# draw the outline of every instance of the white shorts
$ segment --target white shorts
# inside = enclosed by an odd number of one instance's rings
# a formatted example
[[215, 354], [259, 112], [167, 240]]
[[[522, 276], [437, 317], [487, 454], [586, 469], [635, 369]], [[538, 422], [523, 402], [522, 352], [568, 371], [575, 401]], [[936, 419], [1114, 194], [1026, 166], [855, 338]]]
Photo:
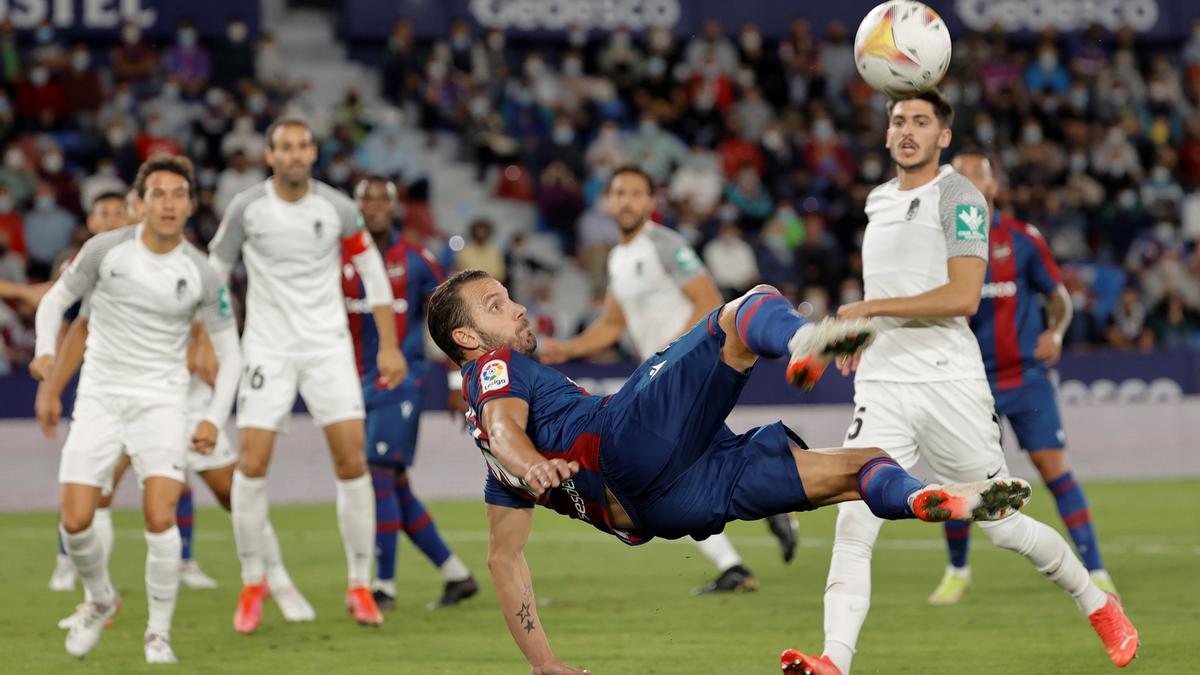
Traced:
[[187, 412], [183, 400], [175, 402], [110, 395], [85, 395], [76, 400], [68, 435], [62, 451], [58, 482], [88, 485], [111, 491], [114, 468], [122, 453], [128, 454], [140, 485], [147, 477], [158, 476], [183, 482], [190, 431], [186, 426]]
[[[188, 472], [198, 473], [227, 467], [237, 462], [238, 454], [223, 429], [219, 429], [215, 446], [212, 452], [206, 455], [190, 449], [190, 444], [185, 458]], [[189, 438], [204, 416], [203, 412], [193, 412], [188, 416], [187, 425]]]
[[991, 392], [986, 380], [957, 380], [929, 383], [855, 382], [855, 411], [844, 442], [845, 447], [879, 447], [910, 471], [922, 458], [942, 482], [970, 482], [1009, 474], [1000, 442], [1001, 434]]
[[352, 347], [347, 343], [343, 350], [303, 356], [281, 355], [256, 347], [246, 347], [244, 351], [244, 368], [239, 387], [237, 407], [237, 427], [242, 428], [256, 428], [285, 433], [298, 391], [317, 426], [322, 428], [337, 422], [365, 417], [362, 389]]

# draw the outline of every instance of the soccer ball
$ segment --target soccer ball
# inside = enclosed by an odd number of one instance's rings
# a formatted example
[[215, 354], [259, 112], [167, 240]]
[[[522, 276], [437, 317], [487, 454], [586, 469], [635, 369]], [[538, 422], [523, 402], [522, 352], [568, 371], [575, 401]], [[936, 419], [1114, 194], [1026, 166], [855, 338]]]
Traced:
[[949, 33], [944, 22], [936, 12], [922, 3], [909, 0], [889, 0], [871, 10], [860, 24], [855, 39], [854, 52], [856, 65], [861, 76], [874, 89], [890, 96], [900, 96], [925, 91], [937, 85], [946, 73], [951, 58], [952, 46]]

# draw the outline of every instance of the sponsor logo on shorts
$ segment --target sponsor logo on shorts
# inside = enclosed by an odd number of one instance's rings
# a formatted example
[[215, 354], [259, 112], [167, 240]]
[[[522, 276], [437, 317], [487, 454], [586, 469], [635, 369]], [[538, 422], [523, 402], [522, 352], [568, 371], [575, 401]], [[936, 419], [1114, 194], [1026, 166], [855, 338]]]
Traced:
[[387, 454], [389, 448], [387, 442], [377, 442], [375, 448], [377, 454], [382, 455]]
[[498, 359], [493, 359], [484, 365], [480, 372], [480, 382], [483, 393], [499, 390], [509, 385], [509, 378], [506, 361]]

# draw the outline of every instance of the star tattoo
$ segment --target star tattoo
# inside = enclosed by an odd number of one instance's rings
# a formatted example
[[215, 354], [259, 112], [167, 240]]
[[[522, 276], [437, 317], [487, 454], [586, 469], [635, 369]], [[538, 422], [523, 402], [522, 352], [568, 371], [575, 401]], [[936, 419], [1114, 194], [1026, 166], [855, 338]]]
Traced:
[[522, 603], [522, 607], [516, 614], [520, 619], [524, 620], [528, 620], [531, 616], [531, 612], [528, 603]]
[[526, 633], [530, 633], [534, 629], [534, 625], [531, 620], [527, 620], [524, 626]]

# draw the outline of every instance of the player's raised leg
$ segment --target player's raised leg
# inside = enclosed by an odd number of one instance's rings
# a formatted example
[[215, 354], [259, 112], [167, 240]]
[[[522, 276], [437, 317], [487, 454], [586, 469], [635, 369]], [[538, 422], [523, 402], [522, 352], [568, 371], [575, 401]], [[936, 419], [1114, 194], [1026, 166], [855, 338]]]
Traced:
[[1029, 455], [1055, 500], [1058, 512], [1078, 553], [1093, 580], [1103, 591], [1116, 595], [1117, 590], [1102, 561], [1098, 540], [1091, 517], [1088, 501], [1081, 484], [1077, 482], [1067, 462], [1065, 449], [1059, 448], [1031, 451]]
[[348, 572], [347, 608], [359, 623], [373, 625], [382, 623], [382, 617], [370, 591], [371, 571], [375, 533], [375, 499], [370, 475], [367, 471], [364, 453], [365, 434], [363, 420], [359, 418], [339, 421], [325, 426], [325, 434], [332, 454], [337, 482], [336, 504], [339, 527], [347, 560]]

